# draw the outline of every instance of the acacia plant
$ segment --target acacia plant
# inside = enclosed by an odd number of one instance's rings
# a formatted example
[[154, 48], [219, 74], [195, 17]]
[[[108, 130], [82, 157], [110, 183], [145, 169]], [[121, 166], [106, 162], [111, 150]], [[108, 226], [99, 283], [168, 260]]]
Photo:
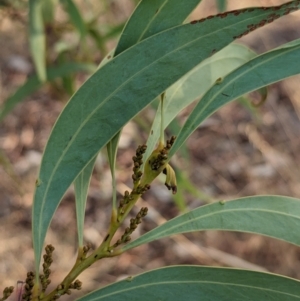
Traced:
[[[132, 241], [130, 237], [147, 213], [147, 207], [141, 208], [135, 218], [131, 219], [123, 235], [117, 238], [115, 234], [134, 206], [139, 206], [138, 200], [150, 187], [153, 180], [162, 172], [166, 174], [166, 186], [176, 194], [176, 176], [169, 163], [172, 157], [201, 123], [222, 106], [247, 93], [299, 73], [300, 40], [296, 40], [257, 56], [233, 41], [300, 8], [300, 1], [291, 1], [276, 7], [249, 8], [226, 12], [181, 25], [200, 0], [180, 1], [142, 0], [126, 24], [116, 49], [103, 62], [100, 67], [81, 87], [72, 97], [65, 107], [54, 126], [45, 149], [36, 186], [32, 216], [32, 229], [35, 260], [35, 272], [29, 271], [22, 300], [55, 300], [82, 287], [79, 274], [101, 259], [116, 256], [143, 244], [174, 234], [213, 229], [257, 233], [300, 245], [300, 200], [282, 196], [254, 196], [202, 206], [173, 219]], [[266, 300], [291, 301], [300, 299], [300, 281], [272, 274], [237, 269], [181, 265], [162, 268], [144, 273], [99, 289], [78, 299], [79, 301], [98, 300], [202, 300]], [[78, 257], [72, 269], [53, 291], [46, 291], [51, 277], [50, 267], [54, 248], [50, 245], [46, 246], [42, 267], [40, 272], [41, 256], [49, 224], [65, 192], [73, 182], [75, 186], [78, 233]], [[113, 182], [113, 194], [110, 225], [103, 241], [93, 250], [83, 242], [84, 211], [88, 186], [97, 154], [103, 147], [107, 148]], [[147, 142], [137, 148], [133, 161], [132, 190], [126, 191], [119, 202], [116, 197], [115, 168], [119, 134], [123, 126], [156, 98], [161, 102]], [[177, 136], [164, 141], [164, 130], [180, 111], [200, 96], [202, 97], [188, 117]], [[3, 301], [11, 292], [12, 288], [5, 288]], [[230, 54], [238, 58], [227, 64]], [[213, 75], [207, 79], [208, 71]]]

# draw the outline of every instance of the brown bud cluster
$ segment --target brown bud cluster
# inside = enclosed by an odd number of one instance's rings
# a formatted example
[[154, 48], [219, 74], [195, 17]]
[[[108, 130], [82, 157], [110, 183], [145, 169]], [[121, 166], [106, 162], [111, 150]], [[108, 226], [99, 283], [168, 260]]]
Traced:
[[158, 170], [163, 166], [166, 164], [168, 157], [168, 153], [174, 143], [176, 136], [172, 136], [169, 141], [167, 139], [166, 146], [159, 150], [157, 156], [153, 157], [149, 162], [152, 170]]
[[150, 165], [152, 170], [156, 170], [156, 171], [160, 169], [166, 163], [168, 156], [167, 157], [167, 152], [164, 147], [163, 149], [161, 149], [156, 157], [151, 160], [149, 160]]
[[32, 299], [32, 289], [34, 285], [34, 281], [35, 275], [33, 272], [28, 272], [27, 275], [25, 282], [25, 286], [23, 288], [22, 300], [28, 300], [28, 301]]
[[48, 245], [45, 248], [45, 252], [47, 253], [43, 255], [44, 262], [43, 263], [43, 274], [40, 275], [40, 278], [42, 286], [42, 291], [45, 292], [47, 288], [51, 281], [49, 278], [49, 277], [51, 273], [50, 267], [53, 261], [52, 256], [53, 252], [55, 249], [52, 245]]
[[147, 148], [147, 146], [145, 145], [139, 145], [136, 151], [136, 155], [132, 158], [134, 164], [133, 169], [133, 173], [132, 177], [133, 181], [134, 184], [138, 184], [143, 174], [141, 170], [140, 170], [143, 163], [143, 155], [145, 152]]
[[172, 136], [169, 140], [167, 140], [166, 144], [165, 149], [169, 151], [174, 143], [176, 139], [176, 136]]
[[126, 243], [130, 241], [131, 239], [130, 235], [132, 234], [137, 227], [142, 221], [142, 218], [146, 216], [148, 211], [148, 208], [146, 207], [142, 207], [139, 212], [136, 216], [135, 218], [130, 219], [130, 223], [129, 227], [126, 228], [124, 233], [121, 237], [121, 238], [117, 240], [117, 242], [113, 245], [113, 249], [114, 248], [122, 244], [122, 243]]
[[119, 207], [121, 214], [122, 212], [122, 208], [132, 201], [133, 199], [132, 193], [129, 193], [129, 191], [125, 191], [123, 198], [120, 200]]
[[72, 289], [81, 290], [82, 288], [82, 283], [81, 281], [77, 279], [67, 287], [66, 288], [64, 284], [59, 284], [56, 289], [57, 293], [54, 295], [52, 300], [56, 300], [60, 298], [63, 294], [71, 295], [72, 291]]
[[150, 185], [147, 184], [143, 186], [139, 185], [131, 191], [131, 193], [128, 192], [130, 191], [125, 191], [123, 198], [120, 200], [119, 207], [119, 212], [122, 216], [125, 212], [125, 206], [135, 199], [134, 196], [135, 195], [142, 195], [147, 191], [150, 189]]
[[81, 281], [77, 279], [74, 283], [70, 284], [69, 289], [72, 289], [81, 290], [82, 286], [82, 282]]
[[150, 189], [150, 185], [148, 184], [147, 184], [144, 186], [138, 185], [137, 188], [133, 189], [131, 194], [141, 195], [143, 194]]
[[3, 291], [3, 296], [0, 300], [5, 300], [11, 295], [14, 290], [14, 287], [12, 286], [8, 287], [6, 287]]

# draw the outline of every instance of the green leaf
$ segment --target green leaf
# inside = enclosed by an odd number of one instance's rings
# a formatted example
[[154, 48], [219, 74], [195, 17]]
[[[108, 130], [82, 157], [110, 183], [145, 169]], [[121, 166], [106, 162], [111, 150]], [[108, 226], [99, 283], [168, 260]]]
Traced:
[[187, 2], [179, 0], [168, 0], [164, 1], [158, 0], [143, 0], [139, 4], [126, 24], [123, 31], [115, 51], [115, 56], [119, 54], [128, 48], [138, 43], [144, 39], [149, 37], [162, 31], [181, 24], [193, 10], [202, 0], [194, 0]]
[[82, 171], [78, 176], [74, 182], [75, 193], [76, 205], [77, 229], [78, 229], [78, 238], [79, 246], [82, 247], [83, 245], [83, 238], [84, 224], [85, 210], [87, 198], [88, 190], [91, 178], [92, 173], [97, 156], [95, 156]]
[[[146, 38], [162, 31], [181, 24], [198, 4], [202, 0], [193, 0], [188, 2], [184, 2], [180, 0], [168, 0], [164, 1], [156, 0], [143, 0], [139, 4], [126, 24], [123, 31], [115, 51], [114, 56], [116, 56], [130, 47]], [[108, 153], [113, 154], [109, 157], [110, 167], [115, 168], [118, 143], [121, 134], [121, 130], [113, 137], [113, 142], [108, 144]], [[113, 185], [115, 191], [115, 171], [111, 169]], [[116, 191], [114, 194], [113, 206], [115, 209], [116, 201]]]
[[43, 15], [42, 10], [42, 0], [29, 0], [29, 39], [30, 49], [32, 57], [38, 77], [40, 81], [45, 82], [46, 80], [46, 39], [44, 31]]
[[[184, 3], [180, 0], [169, 0], [165, 1], [155, 0], [143, 0], [139, 4], [126, 24], [116, 48], [114, 56], [119, 54], [128, 48], [148, 37], [171, 27], [181, 24], [201, 0], [194, 0]], [[115, 135], [112, 143], [107, 144], [108, 153], [113, 155], [108, 157], [111, 168], [115, 168], [118, 143], [121, 133], [121, 131]], [[115, 188], [115, 180], [114, 175], [115, 171], [111, 169], [113, 181], [113, 185]], [[115, 208], [115, 199], [113, 202]], [[114, 200], [116, 194], [114, 192]]]
[[233, 269], [195, 266], [172, 266], [158, 269], [125, 279], [95, 291], [77, 300], [78, 301], [98, 301], [102, 300], [109, 301], [151, 301], [156, 300], [173, 301], [192, 300], [211, 301], [215, 300], [222, 301], [264, 301], [268, 300], [277, 301], [291, 301], [300, 299], [300, 282], [294, 279], [273, 274], [251, 271]]
[[300, 237], [297, 229], [300, 227], [300, 200], [282, 196], [256, 196], [242, 198], [231, 201], [222, 201], [197, 208], [189, 212], [175, 218], [147, 233], [123, 247], [122, 250], [128, 250], [143, 244], [175, 234], [207, 230], [219, 230], [248, 232], [260, 234], [283, 240], [292, 243], [296, 245], [300, 245]]
[[42, 2], [41, 0], [42, 8], [42, 17], [45, 24], [46, 24], [50, 23], [54, 21], [55, 9], [58, 2], [58, 0], [43, 0]]
[[170, 151], [170, 157], [175, 154], [178, 149], [203, 121], [213, 113], [224, 105], [246, 93], [253, 91], [283, 79], [300, 73], [300, 64], [296, 64], [300, 54], [300, 39], [299, 39], [256, 57], [232, 72], [223, 78], [208, 90], [189, 116], [177, 137], [173, 146]]
[[77, 7], [73, 1], [74, 0], [62, 0], [60, 1], [64, 4], [65, 8], [69, 15], [71, 21], [77, 30], [80, 34], [81, 38], [83, 38], [86, 36], [87, 30], [86, 25]]
[[[47, 144], [42, 160], [38, 182], [40, 183], [35, 192], [32, 217], [33, 225], [33, 238], [36, 263], [36, 273], [38, 274], [41, 253], [47, 229], [59, 203], [67, 189], [82, 170], [101, 148], [105, 146], [124, 125], [176, 81], [211, 54], [212, 50], [219, 50], [231, 42], [233, 38], [244, 33], [249, 24], [257, 24], [268, 17], [271, 22], [270, 14], [274, 8], [253, 8], [231, 13], [225, 18], [218, 16], [210, 18], [203, 22], [188, 24], [169, 29], [144, 40], [112, 59], [87, 80], [83, 86], [75, 93], [57, 120]], [[281, 16], [287, 12], [286, 8], [298, 9], [300, 5], [299, 1], [294, 1], [276, 10], [276, 15]]]
[[[77, 177], [74, 182], [76, 206], [76, 215], [78, 234], [78, 238], [79, 246], [82, 247], [83, 245], [84, 219], [85, 221], [85, 210], [87, 198], [88, 190], [92, 174], [97, 157], [98, 154], [96, 154], [84, 169], [80, 173]], [[101, 62], [98, 67], [99, 68], [107, 63], [109, 57], [105, 57]], [[114, 179], [115, 178], [113, 174], [113, 185], [116, 186]], [[113, 53], [113, 49], [111, 53]]]
[[[194, 68], [166, 91], [166, 96], [164, 102], [164, 127], [166, 128], [183, 109], [192, 103], [196, 99], [201, 97], [218, 78], [222, 77], [251, 59], [256, 55], [252, 50], [240, 44], [232, 43]], [[147, 148], [144, 158], [148, 158], [151, 153], [154, 149], [160, 135], [161, 106], [159, 106], [148, 137]]]
[[155, 34], [175, 26], [180, 25], [201, 1], [202, 0], [191, 0], [187, 1], [177, 0], [142, 0], [139, 4], [126, 24], [116, 48], [115, 56], [120, 53], [143, 40]]
[[115, 167], [114, 163], [116, 159], [116, 154], [117, 156], [115, 149], [115, 145], [117, 145], [119, 140], [119, 136], [114, 136], [107, 145], [107, 155], [109, 159], [110, 169], [113, 170], [115, 169]]
[[[9, 97], [1, 108], [0, 113], [0, 121], [20, 102], [28, 96], [43, 86], [43, 83], [39, 81], [38, 77], [35, 75], [29, 78], [13, 95]], [[52, 81], [57, 78], [58, 78], [77, 72], [82, 71], [86, 72], [91, 73], [95, 72], [96, 68], [93, 64], [73, 63], [66, 63], [58, 66], [50, 67], [47, 70], [47, 80]]]
[[218, 11], [223, 12], [226, 10], [227, 2], [226, 0], [216, 0], [217, 4]]
[[117, 209], [116, 205], [117, 199], [117, 191], [115, 173], [116, 160], [118, 145], [120, 137], [120, 132], [118, 132], [109, 142], [107, 145], [107, 149], [108, 159], [110, 166], [111, 173], [112, 177], [113, 199], [113, 210], [115, 210]]

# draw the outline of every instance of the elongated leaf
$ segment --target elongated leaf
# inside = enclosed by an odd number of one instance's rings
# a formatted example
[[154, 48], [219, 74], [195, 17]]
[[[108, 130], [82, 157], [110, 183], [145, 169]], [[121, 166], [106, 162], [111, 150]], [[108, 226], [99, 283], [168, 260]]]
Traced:
[[173, 219], [145, 234], [122, 248], [123, 250], [127, 250], [149, 242], [155, 240], [175, 234], [195, 231], [212, 230], [224, 230], [246, 232], [256, 233], [269, 236], [289, 242], [300, 246], [300, 237], [297, 231], [293, 231], [300, 226], [300, 200], [282, 196], [256, 196], [242, 198], [231, 201], [221, 202], [211, 204], [200, 207]]
[[46, 24], [50, 23], [54, 21], [55, 9], [58, 2], [58, 0], [43, 0], [42, 2], [41, 0], [42, 10], [42, 15], [44, 23]]
[[66, 10], [68, 13], [71, 21], [80, 34], [81, 38], [84, 38], [86, 35], [87, 31], [85, 23], [77, 7], [73, 1], [74, 0], [61, 0], [61, 1], [65, 6]]
[[117, 195], [116, 180], [115, 174], [116, 160], [118, 145], [120, 137], [120, 132], [119, 132], [111, 139], [107, 145], [107, 149], [108, 159], [110, 166], [111, 173], [112, 177], [113, 199], [113, 210], [116, 210]]
[[[27, 80], [13, 95], [9, 97], [1, 108], [0, 113], [0, 121], [20, 102], [28, 96], [42, 87], [43, 83], [39, 81], [38, 77], [34, 75]], [[58, 66], [52, 67], [47, 68], [47, 80], [52, 81], [57, 78], [59, 78], [71, 74], [75, 72], [83, 71], [85, 72], [92, 73], [96, 71], [96, 67], [92, 64], [70, 63], [66, 63]]]
[[[248, 48], [240, 44], [232, 43], [220, 51], [197, 66], [173, 85], [166, 91], [166, 96], [164, 102], [164, 127], [166, 128], [171, 122], [181, 111], [195, 100], [203, 95], [219, 77], [223, 77], [230, 72], [253, 58], [256, 54]], [[144, 158], [148, 158], [155, 146], [160, 136], [160, 130], [161, 110], [159, 106], [148, 137], [147, 148]]]
[[187, 1], [177, 0], [142, 0], [139, 4], [126, 24], [117, 46], [115, 54], [116, 55], [122, 52], [142, 40], [162, 31], [181, 24], [199, 3], [202, 0], [191, 0]]
[[42, 0], [29, 0], [29, 39], [30, 49], [32, 57], [36, 70], [39, 80], [43, 82], [46, 80], [46, 48], [45, 42], [46, 44], [46, 39], [44, 31], [44, 26], [42, 14]]
[[88, 191], [92, 173], [97, 156], [95, 156], [82, 171], [78, 176], [74, 182], [75, 193], [76, 203], [76, 213], [77, 223], [78, 237], [79, 247], [83, 246], [83, 238], [84, 224], [85, 210]]
[[[178, 0], [167, 0], [163, 1], [159, 0], [143, 0], [139, 4], [126, 24], [115, 51], [115, 56], [119, 54], [128, 48], [148, 37], [149, 37], [162, 31], [181, 24], [198, 4], [201, 0], [184, 1]], [[117, 153], [118, 143], [114, 143], [113, 149], [112, 144], [108, 145], [110, 153]], [[115, 141], [119, 141], [121, 131], [113, 137]], [[114, 161], [110, 162], [110, 166], [115, 166], [115, 161], [116, 157], [112, 156], [109, 160], [114, 157]], [[149, 147], [145, 157], [147, 158], [150, 153]]]
[[173, 155], [200, 124], [205, 119], [221, 107], [226, 104], [244, 94], [258, 89], [262, 87], [291, 76], [300, 73], [300, 64], [295, 63], [298, 59], [300, 55], [300, 39], [299, 39], [257, 57], [235, 70], [213, 86], [203, 97], [189, 116], [181, 130], [170, 152], [170, 157]]
[[[97, 153], [84, 169], [79, 174], [74, 182], [76, 202], [76, 214], [78, 233], [78, 238], [79, 246], [83, 246], [83, 237], [85, 214], [85, 210], [88, 190], [92, 174], [97, 157]], [[112, 147], [107, 147], [108, 151], [108, 156], [110, 164], [115, 164], [116, 158], [116, 152], [114, 153], [110, 150], [111, 148], [117, 150], [117, 148], [114, 148], [114, 144], [118, 142], [113, 138], [107, 145]], [[116, 204], [116, 188], [115, 173], [115, 169], [110, 166], [112, 171], [113, 195], [114, 200], [113, 204]], [[114, 50], [112, 50], [101, 62], [98, 67], [99, 69], [107, 63], [113, 54]]]
[[[117, 132], [132, 118], [153, 100], [181, 77], [210, 55], [213, 49], [219, 50], [224, 47], [236, 37], [248, 31], [247, 26], [257, 24], [266, 18], [271, 22], [275, 18], [269, 14], [273, 12], [273, 8], [253, 8], [227, 14], [226, 18], [222, 15], [210, 18], [206, 21], [178, 26], [148, 38], [112, 59], [92, 76], [85, 83], [71, 99], [61, 114], [53, 129], [45, 150], [42, 160], [38, 182], [40, 185], [36, 187], [33, 208], [33, 238], [36, 262], [36, 272], [38, 273], [41, 253], [45, 235], [53, 215], [64, 193], [81, 171], [102, 147], [106, 145]], [[299, 1], [291, 1], [288, 6], [278, 7], [276, 13], [279, 17], [286, 13], [289, 6], [293, 11], [300, 7]]]
[[291, 301], [300, 299], [300, 282], [290, 278], [273, 274], [226, 268], [203, 267], [197, 266], [171, 266], [147, 272], [137, 276], [131, 277], [98, 290], [87, 295], [76, 301], [98, 301], [102, 300], [109, 301], [140, 301], [142, 296], [142, 301], [151, 301], [155, 300], [174, 301], [193, 300], [210, 301], [214, 300], [221, 301], [264, 301], [268, 300], [277, 301]]
[[[80, 173], [77, 177], [74, 182], [76, 206], [76, 215], [78, 234], [78, 241], [80, 248], [83, 244], [83, 233], [84, 229], [85, 211], [88, 190], [92, 174], [97, 157], [97, 153], [91, 160], [88, 164]], [[107, 55], [101, 62], [98, 67], [99, 68], [106, 64], [109, 59]], [[112, 50], [112, 54], [113, 52], [115, 50]], [[114, 175], [113, 178], [114, 180]]]

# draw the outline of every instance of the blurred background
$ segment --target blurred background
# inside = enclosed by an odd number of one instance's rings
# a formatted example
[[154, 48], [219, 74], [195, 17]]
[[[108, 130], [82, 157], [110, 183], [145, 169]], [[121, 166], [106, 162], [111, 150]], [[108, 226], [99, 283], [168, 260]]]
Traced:
[[[70, 6], [68, 1], [55, 1], [55, 10], [45, 9], [46, 57], [50, 81], [40, 85], [34, 78], [35, 73], [29, 49], [28, 34], [28, 2], [24, 0], [0, 0], [0, 104], [2, 109], [0, 135], [0, 291], [6, 286], [15, 285], [18, 280], [25, 280], [26, 272], [33, 269], [33, 255], [31, 237], [31, 208], [35, 183], [42, 154], [54, 122], [70, 97], [90, 75], [105, 56], [115, 47], [122, 30], [138, 1], [128, 0], [74, 0], [75, 8]], [[178, 179], [178, 193], [174, 196], [165, 188], [163, 176], [156, 181], [143, 200], [137, 203], [136, 213], [145, 203], [149, 209], [149, 214], [133, 236], [138, 236], [180, 213], [214, 201], [227, 200], [250, 195], [267, 194], [285, 195], [300, 198], [300, 138], [300, 75], [268, 87], [267, 100], [259, 107], [252, 106], [261, 96], [257, 93], [252, 93], [224, 107], [203, 123], [176, 157], [175, 167]], [[83, 291], [88, 291], [130, 275], [166, 265], [191, 264], [245, 268], [278, 273], [300, 279], [300, 249], [290, 244], [265, 237], [243, 233], [208, 231], [163, 240], [139, 247], [117, 258], [104, 260], [91, 267], [79, 277], [83, 284]], [[56, 248], [52, 270], [52, 286], [56, 286], [69, 271], [76, 258], [77, 239], [73, 188], [70, 188], [55, 215], [46, 239], [47, 244], [52, 243]], [[85, 240], [96, 246], [100, 243], [106, 232], [111, 206], [111, 177], [105, 149], [99, 155], [91, 183], [86, 210]], [[156, 111], [150, 106], [125, 127], [121, 138], [117, 164], [118, 191], [120, 195], [131, 186], [132, 157], [138, 144], [145, 143]], [[261, 53], [287, 42], [300, 37], [300, 13], [293, 13], [239, 40], [257, 53]], [[251, 6], [267, 6], [281, 4], [288, 1], [274, 0], [228, 0], [226, 11]], [[218, 12], [217, 1], [203, 0], [188, 19], [198, 19]], [[177, 131], [192, 108], [186, 108], [170, 126], [166, 132], [168, 136]], [[74, 300], [75, 293], [69, 299]]]

